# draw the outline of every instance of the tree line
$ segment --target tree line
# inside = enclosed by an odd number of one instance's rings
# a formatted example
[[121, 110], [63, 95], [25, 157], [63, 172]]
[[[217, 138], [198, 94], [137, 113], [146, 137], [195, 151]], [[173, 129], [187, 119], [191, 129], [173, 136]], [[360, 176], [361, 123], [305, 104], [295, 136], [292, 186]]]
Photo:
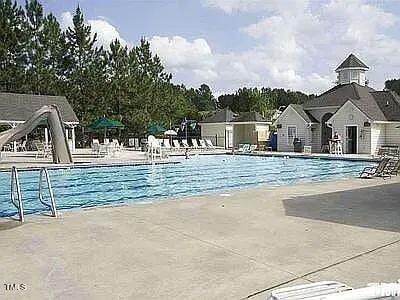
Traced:
[[66, 96], [76, 113], [83, 128], [101, 116], [120, 120], [127, 128], [126, 132], [133, 134], [143, 134], [150, 123], [157, 123], [165, 125], [177, 123], [184, 118], [201, 120], [217, 109], [229, 106], [234, 112], [247, 111], [258, 111], [266, 117], [271, 110], [290, 103], [302, 103], [312, 96], [297, 92], [266, 88], [242, 88], [234, 93], [214, 97], [209, 86], [204, 84], [195, 89], [172, 83], [172, 74], [166, 72], [159, 57], [151, 52], [149, 42], [143, 37], [138, 44], [130, 48], [117, 40], [112, 41], [108, 49], [96, 44], [97, 36], [85, 20], [84, 15], [78, 5], [74, 14], [72, 25], [64, 30], [53, 13], [45, 14], [42, 4], [36, 0], [28, 0], [23, 6], [12, 0], [0, 0], [0, 91], [7, 92], [27, 93]]

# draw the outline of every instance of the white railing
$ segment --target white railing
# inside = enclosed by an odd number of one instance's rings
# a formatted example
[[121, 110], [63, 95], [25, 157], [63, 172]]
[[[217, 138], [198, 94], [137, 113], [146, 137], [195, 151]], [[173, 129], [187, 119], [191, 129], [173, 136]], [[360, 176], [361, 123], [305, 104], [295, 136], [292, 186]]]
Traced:
[[[47, 168], [43, 167], [40, 171], [39, 180], [39, 187], [38, 189], [39, 199], [42, 204], [50, 209], [53, 217], [57, 217], [57, 211], [53, 192], [49, 175]], [[49, 194], [50, 200], [50, 204], [45, 202], [44, 200], [43, 193], [43, 177], [45, 177]]]
[[17, 208], [19, 216], [19, 220], [20, 222], [24, 222], [24, 213], [22, 200], [21, 191], [18, 173], [17, 169], [14, 165], [11, 169], [11, 192], [10, 196], [12, 204]]

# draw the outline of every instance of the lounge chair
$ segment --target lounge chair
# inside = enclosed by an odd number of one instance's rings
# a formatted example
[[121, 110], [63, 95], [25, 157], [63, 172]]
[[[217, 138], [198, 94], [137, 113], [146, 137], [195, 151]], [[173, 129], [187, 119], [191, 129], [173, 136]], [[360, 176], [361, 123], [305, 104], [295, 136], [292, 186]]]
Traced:
[[250, 146], [249, 151], [250, 152], [252, 152], [256, 150], [257, 149], [257, 145], [254, 144]]
[[191, 148], [188, 143], [186, 139], [182, 139], [182, 144], [184, 148]]
[[238, 151], [243, 153], [247, 153], [250, 152], [250, 144], [239, 144], [239, 146]]
[[[310, 299], [323, 299], [331, 295], [336, 295], [339, 293], [345, 293], [354, 289], [340, 282], [328, 281], [322, 281], [318, 282], [300, 285], [288, 287], [280, 288], [272, 291], [266, 300], [279, 300]], [[344, 299], [350, 299], [349, 297]]]
[[46, 158], [50, 153], [51, 148], [46, 146], [46, 145], [41, 142], [36, 140], [37, 141], [33, 141], [33, 143], [37, 151], [35, 158], [41, 157]]
[[386, 157], [385, 157], [379, 162], [378, 166], [369, 167], [365, 167], [363, 171], [361, 172], [359, 177], [362, 178], [382, 177], [384, 178], [386, 177], [390, 177], [391, 175], [387, 167], [390, 160], [390, 158]]
[[215, 149], [215, 147], [210, 139], [205, 139], [205, 142], [208, 148], [213, 149]]
[[192, 144], [194, 149], [200, 149], [199, 145], [198, 144], [196, 139], [191, 139]]
[[169, 142], [169, 139], [164, 139], [163, 141], [164, 149], [168, 151], [171, 151], [172, 148]]
[[393, 158], [391, 159], [390, 159], [388, 164], [387, 165], [386, 170], [387, 168], [387, 173], [391, 174], [392, 175], [398, 175], [400, 170], [400, 159], [398, 158]]
[[20, 151], [25, 151], [23, 152], [27, 151], [27, 148], [26, 147], [27, 141], [25, 140], [20, 144], [19, 144], [17, 148], [19, 152]]
[[208, 148], [204, 140], [203, 139], [199, 139], [200, 146], [203, 150], [207, 150]]
[[173, 149], [177, 151], [181, 151], [182, 150], [180, 146], [180, 144], [178, 140], [173, 140]]

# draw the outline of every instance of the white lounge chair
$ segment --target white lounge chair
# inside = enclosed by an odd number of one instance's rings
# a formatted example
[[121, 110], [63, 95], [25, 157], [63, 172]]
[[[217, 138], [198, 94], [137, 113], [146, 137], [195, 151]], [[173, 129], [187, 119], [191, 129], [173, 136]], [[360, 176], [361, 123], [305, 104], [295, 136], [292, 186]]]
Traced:
[[251, 152], [250, 151], [250, 144], [239, 144], [238, 152], [245, 153]]
[[169, 142], [169, 139], [164, 139], [163, 142], [164, 149], [168, 151], [171, 151], [171, 147], [172, 148]]
[[33, 143], [37, 151], [36, 156], [36, 158], [41, 157], [45, 158], [50, 154], [51, 150], [51, 148], [47, 146], [43, 143], [39, 141], [33, 141]]
[[191, 139], [192, 144], [194, 149], [200, 149], [199, 145], [198, 144], [196, 139]]
[[20, 144], [19, 144], [17, 148], [19, 152], [20, 151], [25, 151], [23, 152], [27, 151], [26, 146], [27, 141], [25, 140]]
[[204, 140], [203, 139], [199, 139], [200, 146], [203, 150], [207, 150], [208, 148]]
[[209, 149], [213, 149], [213, 150], [217, 148], [215, 147], [210, 139], [205, 139], [205, 142], [207, 146]]
[[191, 148], [188, 143], [186, 139], [182, 139], [182, 144], [184, 148]]
[[182, 150], [180, 146], [180, 144], [178, 140], [173, 140], [173, 149], [177, 151], [181, 151]]
[[372, 283], [367, 285], [369, 286], [355, 289], [339, 282], [329, 281], [322, 281], [313, 283], [295, 286], [273, 290], [267, 299], [270, 300], [296, 300], [300, 299], [307, 300], [343, 300], [347, 299], [356, 300], [391, 299], [397, 299], [400, 295], [400, 283]]

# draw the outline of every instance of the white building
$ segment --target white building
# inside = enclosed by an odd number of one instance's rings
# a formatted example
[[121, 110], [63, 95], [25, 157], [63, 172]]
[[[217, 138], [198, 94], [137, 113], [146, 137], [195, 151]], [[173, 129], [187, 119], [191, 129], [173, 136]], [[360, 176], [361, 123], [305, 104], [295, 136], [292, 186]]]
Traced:
[[311, 146], [313, 152], [324, 152], [327, 148], [328, 142], [336, 131], [339, 134], [343, 143], [344, 153], [376, 154], [379, 148], [385, 145], [396, 146], [400, 145], [400, 118], [400, 97], [396, 93], [388, 91], [376, 91], [367, 85], [366, 72], [369, 68], [354, 55], [350, 54], [336, 70], [338, 77], [337, 85], [313, 99], [301, 105], [290, 104], [275, 122], [278, 136], [278, 151], [293, 151], [293, 141], [295, 137], [299, 138], [304, 146]]
[[266, 144], [269, 137], [270, 125], [272, 124], [256, 112], [242, 112], [237, 114], [232, 112], [229, 108], [224, 108], [226, 109], [217, 112], [203, 121], [199, 123], [201, 127], [201, 137], [211, 139], [214, 145], [227, 149], [233, 146], [237, 147], [240, 144], [252, 144], [262, 146]]

